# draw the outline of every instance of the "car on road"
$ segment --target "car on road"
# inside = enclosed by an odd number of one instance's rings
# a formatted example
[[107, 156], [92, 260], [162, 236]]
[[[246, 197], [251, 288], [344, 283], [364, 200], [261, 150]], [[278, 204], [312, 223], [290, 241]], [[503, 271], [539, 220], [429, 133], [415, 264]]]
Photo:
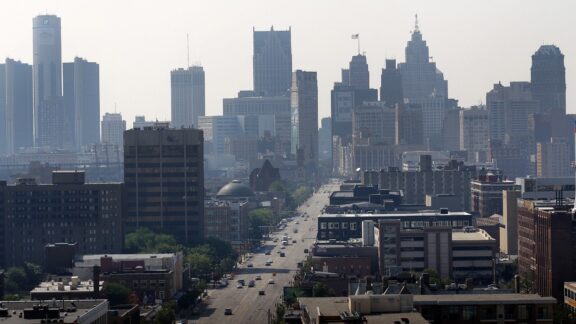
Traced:
[[268, 282], [268, 284], [275, 284], [275, 281], [273, 279], [269, 279]]
[[251, 268], [254, 266], [252, 265], [254, 264], [250, 263], [246, 265], [248, 266], [247, 267]]
[[254, 280], [250, 280], [248, 284], [249, 289], [250, 288], [255, 286], [255, 281]]
[[265, 255], [270, 255], [271, 254], [270, 251], [266, 251]]
[[282, 252], [278, 255], [281, 257], [285, 257], [285, 253], [283, 252]]
[[285, 247], [284, 245], [279, 248], [281, 249], [286, 249], [286, 245]]
[[230, 308], [226, 308], [224, 311], [224, 315], [232, 315], [232, 310]]
[[262, 279], [261, 275], [257, 275], [255, 278], [255, 280], [262, 280]]
[[299, 221], [296, 221], [295, 224], [299, 224]]
[[294, 244], [298, 242], [296, 240], [292, 240], [293, 245]]
[[261, 290], [257, 293], [260, 295], [265, 295], [265, 291], [263, 290]]
[[239, 285], [238, 283], [236, 287], [238, 288], [236, 289], [239, 289], [243, 288], [243, 285], [239, 283]]
[[265, 264], [265, 266], [271, 266], [272, 262], [271, 261], [267, 261]]

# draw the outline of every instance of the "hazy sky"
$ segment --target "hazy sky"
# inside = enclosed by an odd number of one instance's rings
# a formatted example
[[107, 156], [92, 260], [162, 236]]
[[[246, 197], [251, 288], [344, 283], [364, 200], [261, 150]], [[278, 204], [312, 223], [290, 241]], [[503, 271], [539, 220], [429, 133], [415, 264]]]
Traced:
[[190, 35], [190, 63], [201, 62], [206, 72], [206, 114], [212, 115], [222, 114], [222, 98], [235, 96], [238, 90], [252, 89], [252, 28], [267, 29], [273, 24], [277, 30], [292, 27], [293, 68], [318, 72], [320, 117], [328, 116], [330, 112], [330, 91], [332, 84], [340, 78], [340, 71], [356, 52], [356, 44], [349, 36], [354, 33], [360, 33], [362, 50], [366, 52], [370, 69], [371, 87], [378, 88], [381, 69], [387, 57], [404, 61], [404, 50], [414, 23], [414, 13], [418, 14], [422, 33], [430, 48], [430, 54], [449, 82], [449, 95], [459, 100], [462, 107], [470, 106], [485, 100], [485, 93], [496, 83], [530, 79], [531, 56], [541, 44], [557, 44], [565, 55], [566, 77], [568, 88], [568, 112], [575, 112], [576, 98], [570, 86], [576, 78], [574, 69], [576, 58], [575, 26], [572, 22], [576, 6], [575, 1], [487, 0], [466, 1], [316, 0], [277, 1], [273, 0], [159, 0], [7, 0], [3, 8], [0, 23], [0, 58], [9, 57], [32, 63], [32, 17], [45, 13], [59, 15], [62, 20], [63, 61], [67, 62], [78, 56], [100, 63], [101, 113], [113, 112], [115, 103], [130, 126], [135, 115], [145, 114], [148, 119], [170, 119], [170, 70], [186, 66], [186, 33]]

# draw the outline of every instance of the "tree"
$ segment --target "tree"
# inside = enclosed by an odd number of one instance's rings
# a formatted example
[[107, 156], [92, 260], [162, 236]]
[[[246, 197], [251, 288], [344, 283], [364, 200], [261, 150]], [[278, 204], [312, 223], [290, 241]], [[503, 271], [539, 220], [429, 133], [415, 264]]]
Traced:
[[307, 186], [301, 186], [295, 190], [292, 194], [292, 196], [294, 200], [297, 205], [301, 205], [303, 203], [311, 196], [313, 192], [311, 188]]
[[330, 290], [325, 284], [321, 283], [316, 283], [313, 287], [313, 296], [316, 297], [332, 297], [335, 295], [333, 291]]
[[198, 277], [207, 278], [212, 273], [213, 267], [213, 261], [212, 257], [208, 254], [198, 252], [194, 252], [187, 255], [185, 259], [188, 264], [189, 262], [190, 268], [190, 275], [193, 277]]
[[117, 283], [111, 282], [106, 285], [104, 291], [103, 289], [104, 294], [112, 306], [117, 305], [123, 304], [127, 304], [128, 300], [131, 290], [124, 285]]
[[253, 239], [260, 240], [265, 232], [262, 229], [263, 226], [271, 226], [273, 222], [273, 214], [271, 210], [266, 208], [257, 208], [259, 209], [252, 210], [249, 214], [250, 227], [250, 231], [249, 236]]
[[154, 323], [159, 324], [172, 323], [174, 322], [176, 318], [175, 311], [175, 304], [172, 300], [171, 302], [167, 302], [162, 305], [162, 308], [156, 315]]
[[20, 267], [12, 267], [8, 268], [5, 274], [5, 289], [7, 293], [11, 294], [15, 294], [26, 291], [28, 287], [28, 279], [26, 273], [24, 269]]
[[270, 192], [283, 192], [287, 193], [289, 190], [287, 185], [284, 181], [278, 180], [271, 183], [268, 190]]
[[156, 233], [147, 228], [139, 228], [134, 232], [127, 234], [125, 238], [125, 251], [132, 253], [173, 253], [181, 250], [182, 249], [172, 235]]

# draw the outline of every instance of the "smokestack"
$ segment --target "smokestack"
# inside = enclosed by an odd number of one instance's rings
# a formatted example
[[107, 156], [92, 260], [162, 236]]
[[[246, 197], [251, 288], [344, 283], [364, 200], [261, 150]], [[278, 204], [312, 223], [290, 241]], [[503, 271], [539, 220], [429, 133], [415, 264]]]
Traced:
[[94, 299], [98, 299], [100, 295], [100, 288], [99, 284], [100, 278], [100, 266], [95, 265], [93, 268], [93, 287]]

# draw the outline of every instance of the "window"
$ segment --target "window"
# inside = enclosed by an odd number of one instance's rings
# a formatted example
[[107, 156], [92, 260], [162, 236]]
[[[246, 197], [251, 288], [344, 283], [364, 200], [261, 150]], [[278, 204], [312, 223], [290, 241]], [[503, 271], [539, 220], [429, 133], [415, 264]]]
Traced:
[[164, 280], [160, 280], [158, 281], [159, 285], [159, 288], [163, 289], [165, 286], [166, 281]]
[[327, 225], [326, 227], [326, 222], [321, 222], [320, 225], [320, 229], [326, 229]]
[[528, 310], [526, 305], [519, 305], [517, 309], [518, 314], [517, 318], [520, 320], [524, 320], [528, 319]]
[[159, 299], [164, 300], [165, 295], [164, 291], [159, 291], [158, 293]]
[[343, 229], [347, 229], [348, 227], [348, 223], [346, 222], [342, 222], [341, 225], [342, 230]]
[[136, 289], [137, 288], [139, 287], [138, 282], [139, 284], [138, 280], [133, 280], [132, 285], [132, 287]]
[[350, 224], [350, 230], [355, 231], [357, 227], [357, 224], [352, 222]]
[[145, 280], [141, 280], [140, 283], [140, 288], [145, 289], [146, 289], [148, 285], [147, 286], [147, 281]]

